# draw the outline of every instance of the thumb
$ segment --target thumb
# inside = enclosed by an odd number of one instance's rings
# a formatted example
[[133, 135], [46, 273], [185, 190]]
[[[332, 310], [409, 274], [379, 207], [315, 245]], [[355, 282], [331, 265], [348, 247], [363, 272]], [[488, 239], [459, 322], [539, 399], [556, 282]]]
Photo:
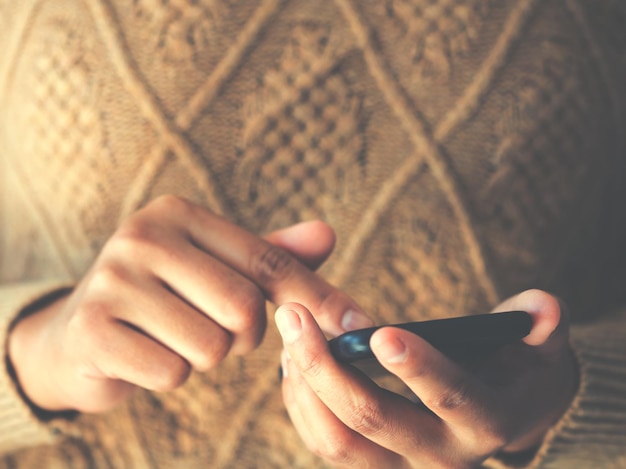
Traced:
[[332, 252], [335, 245], [335, 234], [332, 228], [327, 224], [321, 221], [316, 220], [296, 224], [291, 226], [271, 233], [264, 237], [267, 241], [288, 251], [305, 265], [312, 270], [316, 270], [329, 256]]

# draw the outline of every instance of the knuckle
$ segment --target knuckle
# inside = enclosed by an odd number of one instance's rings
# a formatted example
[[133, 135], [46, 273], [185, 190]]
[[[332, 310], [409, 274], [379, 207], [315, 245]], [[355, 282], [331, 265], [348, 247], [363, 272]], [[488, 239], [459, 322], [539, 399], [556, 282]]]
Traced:
[[163, 237], [163, 228], [150, 217], [139, 215], [130, 218], [122, 225], [108, 242], [106, 247], [108, 251], [117, 254], [122, 258], [127, 259], [131, 259], [137, 256], [148, 255], [159, 245]]
[[358, 433], [365, 435], [377, 435], [386, 431], [387, 423], [379, 404], [374, 401], [369, 400], [361, 400], [352, 404], [346, 424]]
[[[68, 330], [75, 337], [81, 337], [89, 339], [93, 339], [96, 332], [100, 330], [104, 321], [111, 317], [111, 306], [102, 301], [91, 300], [84, 302], [78, 306], [71, 317], [68, 322]], [[86, 341], [91, 342], [91, 340]]]
[[191, 367], [186, 361], [179, 357], [176, 357], [169, 365], [163, 368], [157, 375], [153, 377], [153, 390], [160, 392], [166, 392], [174, 390], [184, 384], [188, 378], [191, 371]]
[[253, 277], [262, 285], [267, 285], [284, 280], [291, 275], [295, 264], [293, 257], [285, 250], [277, 246], [267, 245], [264, 250], [251, 257], [250, 264], [250, 271]]
[[111, 345], [111, 341], [109, 340], [110, 330], [109, 326], [113, 316], [112, 306], [106, 302], [94, 300], [84, 302], [75, 309], [72, 315], [68, 320], [66, 327], [66, 332], [68, 341], [78, 346], [81, 351], [81, 360], [89, 356], [94, 357], [103, 355], [108, 355]]
[[252, 284], [243, 284], [238, 287], [236, 295], [234, 295], [229, 299], [230, 303], [229, 307], [234, 313], [230, 315], [232, 323], [232, 328], [236, 331], [247, 331], [257, 329], [260, 322], [260, 318], [265, 316], [265, 306], [266, 302], [265, 298], [258, 288]]
[[465, 406], [471, 402], [472, 398], [470, 383], [464, 379], [459, 379], [459, 380], [435, 398], [431, 405], [436, 409], [446, 411], [454, 410]]
[[327, 433], [320, 436], [320, 438], [314, 443], [309, 446], [309, 450], [317, 456], [327, 460], [334, 464], [347, 464], [354, 460], [354, 454], [349, 450], [350, 445], [342, 438], [332, 433]]
[[210, 335], [209, 343], [201, 347], [201, 348], [194, 360], [193, 365], [196, 370], [201, 372], [205, 372], [217, 366], [228, 354], [231, 348], [232, 342], [232, 336], [224, 331], [219, 331]]
[[90, 275], [89, 284], [90, 289], [97, 291], [104, 292], [118, 291], [130, 282], [130, 276], [128, 271], [120, 264], [112, 262], [102, 263], [93, 270]]
[[322, 360], [322, 356], [320, 352], [307, 351], [303, 351], [303, 355], [299, 364], [300, 371], [305, 375], [314, 378], [320, 375], [323, 371]]

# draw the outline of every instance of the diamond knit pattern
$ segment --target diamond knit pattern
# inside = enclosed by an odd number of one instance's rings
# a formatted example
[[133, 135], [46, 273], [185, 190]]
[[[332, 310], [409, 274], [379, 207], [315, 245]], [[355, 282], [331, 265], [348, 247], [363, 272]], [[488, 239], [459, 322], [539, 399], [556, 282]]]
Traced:
[[252, 111], [246, 120], [243, 136], [244, 142], [240, 167], [240, 179], [245, 205], [253, 208], [250, 214], [251, 219], [269, 219], [269, 226], [277, 226], [270, 218], [275, 217], [290, 224], [304, 218], [325, 218], [325, 206], [332, 203], [350, 204], [352, 193], [358, 186], [363, 168], [363, 138], [359, 126], [359, 100], [349, 89], [345, 81], [336, 70], [336, 60], [325, 32], [300, 26], [294, 31], [294, 35], [277, 70], [270, 70], [265, 77], [260, 92], [249, 105]]
[[[338, 246], [319, 274], [345, 290], [381, 322], [483, 313], [507, 296], [531, 286], [553, 291], [570, 302], [575, 320], [597, 312], [600, 304], [616, 303], [623, 291], [622, 272], [607, 267], [626, 263], [614, 256], [622, 237], [619, 179], [623, 149], [625, 41], [617, 3], [610, 0], [522, 0], [514, 2], [443, 0], [261, 0], [254, 2], [211, 0], [0, 0], [0, 225], [14, 227], [15, 233], [32, 233], [20, 250], [12, 248], [18, 237], [0, 233], [0, 283], [16, 280], [13, 265], [25, 266], [19, 281], [54, 280], [64, 271], [77, 283], [121, 220], [163, 192], [185, 196], [260, 234], [302, 220], [321, 218], [334, 224]], [[166, 395], [141, 391], [116, 411], [102, 416], [82, 415], [74, 425], [77, 436], [54, 446], [39, 446], [0, 458], [0, 467], [99, 468], [137, 467], [313, 469], [327, 467], [299, 441], [284, 410], [276, 371], [282, 344], [272, 323], [260, 348], [246, 357], [231, 357], [210, 373], [194, 373], [182, 388]]]

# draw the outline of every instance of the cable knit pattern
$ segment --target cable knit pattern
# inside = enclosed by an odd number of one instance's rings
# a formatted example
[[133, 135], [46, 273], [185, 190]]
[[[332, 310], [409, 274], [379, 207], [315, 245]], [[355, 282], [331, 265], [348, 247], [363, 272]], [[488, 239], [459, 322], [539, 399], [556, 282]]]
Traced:
[[[553, 291], [569, 302], [575, 321], [594, 324], [574, 327], [573, 344], [581, 365], [581, 388], [576, 400], [529, 464], [536, 467], [624, 467], [626, 442], [626, 318], [603, 319], [600, 314], [626, 305], [623, 207], [626, 111], [625, 6], [613, 0], [521, 0], [514, 2], [443, 0], [263, 0], [244, 2], [221, 0], [0, 0], [0, 297], [0, 341], [5, 344], [9, 326], [27, 305], [59, 285], [77, 282], [121, 220], [161, 193], [174, 193], [197, 202], [260, 234], [314, 216], [330, 222], [338, 233], [337, 249], [320, 273], [348, 292], [382, 323], [485, 312], [508, 295], [532, 286]], [[261, 348], [244, 358], [230, 358], [210, 373], [192, 375], [183, 387], [169, 394], [138, 392], [125, 405], [103, 416], [81, 416], [74, 422], [39, 422], [21, 399], [7, 369], [0, 370], [0, 467], [324, 468], [324, 464], [302, 446], [284, 411], [276, 372], [281, 341], [271, 324]], [[512, 463], [493, 459], [487, 464], [496, 467]]]

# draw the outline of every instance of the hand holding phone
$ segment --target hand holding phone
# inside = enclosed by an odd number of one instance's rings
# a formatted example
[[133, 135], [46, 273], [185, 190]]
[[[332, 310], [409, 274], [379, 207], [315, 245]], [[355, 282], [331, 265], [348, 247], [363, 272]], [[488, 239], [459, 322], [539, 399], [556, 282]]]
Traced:
[[[512, 297], [497, 306], [497, 311], [528, 311], [532, 317], [532, 331], [520, 340], [515, 340], [478, 357], [471, 352], [453, 360], [413, 333], [399, 328], [385, 327], [375, 332], [368, 341], [379, 360], [359, 361], [349, 365], [340, 362], [332, 355], [327, 340], [312, 314], [301, 304], [290, 303], [280, 307], [276, 314], [276, 322], [284, 341], [282, 390], [289, 415], [308, 446], [331, 462], [337, 462], [337, 447], [343, 463], [348, 455], [353, 468], [373, 465], [383, 467], [421, 467], [444, 466], [473, 467], [497, 452], [504, 451], [513, 456], [535, 448], [542, 442], [546, 433], [566, 412], [578, 388], [578, 368], [569, 344], [567, 311], [559, 299], [539, 290], [528, 290]], [[395, 390], [381, 385], [360, 369], [363, 364], [378, 364], [412, 394], [401, 398]], [[461, 329], [461, 338], [477, 338], [472, 332], [484, 333], [482, 326], [475, 331], [465, 324]], [[501, 317], [527, 316], [523, 313], [495, 313], [486, 320], [499, 322]], [[470, 316], [472, 323], [483, 321]], [[474, 345], [462, 346], [471, 351]], [[496, 344], [503, 342], [498, 334]], [[450, 455], [459, 457], [451, 462]]]
[[398, 327], [414, 333], [426, 340], [445, 354], [454, 358], [469, 354], [475, 355], [493, 350], [506, 344], [521, 339], [530, 333], [533, 322], [532, 317], [526, 311], [511, 311], [505, 312], [462, 317], [379, 326], [347, 332], [329, 341], [329, 345], [331, 352], [338, 361], [349, 363], [359, 360], [375, 358], [368, 342], [375, 331], [383, 327]]

